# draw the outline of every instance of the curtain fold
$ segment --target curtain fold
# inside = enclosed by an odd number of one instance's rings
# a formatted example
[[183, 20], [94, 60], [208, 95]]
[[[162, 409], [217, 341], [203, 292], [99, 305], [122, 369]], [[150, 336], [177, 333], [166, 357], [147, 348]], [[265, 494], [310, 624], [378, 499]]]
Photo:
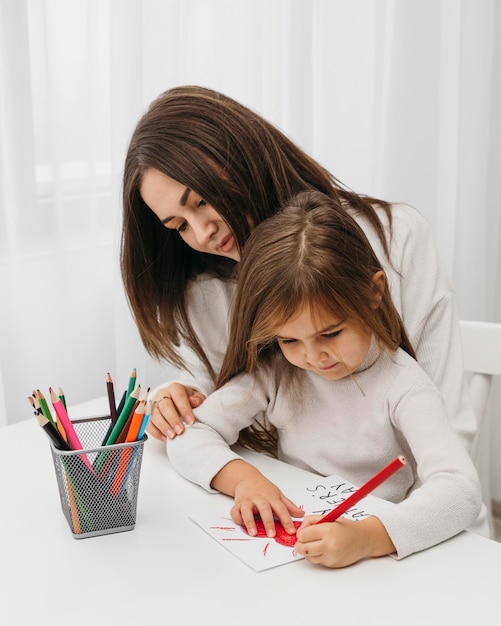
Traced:
[[[121, 176], [126, 148], [135, 124], [153, 97], [177, 84], [201, 84], [227, 93], [270, 119], [350, 187], [358, 191], [412, 204], [428, 218], [456, 288], [461, 317], [501, 322], [500, 262], [501, 224], [501, 6], [494, 0], [359, 0], [353, 3], [340, 0], [49, 0], [0, 0], [0, 289], [0, 390], [0, 423], [11, 423], [31, 416], [26, 397], [36, 387], [62, 386], [72, 403], [105, 394], [105, 375], [108, 370], [120, 386], [135, 366], [144, 385], [153, 386], [176, 375], [172, 368], [152, 361], [142, 347], [124, 297], [119, 270]], [[491, 476], [501, 476], [501, 461], [493, 456]], [[501, 445], [501, 426], [494, 424], [493, 446]], [[495, 496], [501, 500], [501, 486], [494, 486]]]

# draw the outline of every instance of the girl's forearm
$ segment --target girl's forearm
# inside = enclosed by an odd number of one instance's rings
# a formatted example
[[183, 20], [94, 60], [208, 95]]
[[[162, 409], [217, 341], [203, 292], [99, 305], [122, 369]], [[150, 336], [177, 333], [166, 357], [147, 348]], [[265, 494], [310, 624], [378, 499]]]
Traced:
[[211, 483], [211, 487], [224, 494], [234, 497], [235, 495], [235, 487], [241, 482], [261, 474], [255, 467], [240, 459], [235, 459], [226, 464], [214, 477]]

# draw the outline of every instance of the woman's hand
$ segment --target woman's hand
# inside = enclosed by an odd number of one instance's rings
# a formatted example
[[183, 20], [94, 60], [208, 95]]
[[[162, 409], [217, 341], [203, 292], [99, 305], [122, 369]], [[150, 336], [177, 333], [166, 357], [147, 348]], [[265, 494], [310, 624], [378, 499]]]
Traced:
[[164, 441], [168, 438], [173, 439], [184, 432], [185, 428], [185, 424], [192, 424], [196, 420], [191, 409], [198, 407], [205, 400], [205, 396], [194, 388], [187, 387], [179, 383], [172, 383], [165, 388], [160, 389], [155, 395], [153, 399], [156, 403], [155, 408], [147, 427], [147, 433], [159, 440]]
[[374, 515], [360, 521], [356, 521], [340, 518], [334, 522], [316, 523], [321, 516], [307, 516], [297, 531], [297, 540], [295, 547], [297, 552], [313, 563], [332, 568], [339, 568], [347, 566], [365, 558], [381, 556], [395, 552], [395, 548], [381, 522]]
[[235, 523], [245, 526], [249, 535], [255, 536], [257, 532], [255, 517], [259, 515], [269, 537], [275, 537], [275, 519], [279, 520], [287, 533], [294, 534], [296, 530], [291, 517], [303, 517], [304, 511], [289, 499], [270, 481], [266, 478], [253, 466], [242, 460], [233, 460], [223, 467], [213, 480], [211, 484], [213, 488], [234, 497], [234, 504], [230, 512], [232, 518]]

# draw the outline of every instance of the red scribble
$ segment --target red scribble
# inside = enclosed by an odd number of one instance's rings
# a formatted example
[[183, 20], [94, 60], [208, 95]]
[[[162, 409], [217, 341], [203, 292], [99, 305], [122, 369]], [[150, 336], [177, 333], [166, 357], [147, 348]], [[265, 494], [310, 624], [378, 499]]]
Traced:
[[215, 526], [210, 526], [211, 529], [226, 530], [230, 531], [234, 531], [237, 530], [233, 527]]
[[263, 556], [266, 556], [267, 551], [269, 546], [270, 546], [270, 543], [267, 543], [264, 548], [263, 551]]
[[[285, 530], [279, 521], [275, 521], [275, 528], [276, 534], [274, 538], [276, 542], [282, 545], [287, 546], [294, 546], [297, 540], [296, 535], [289, 535]], [[268, 537], [263, 523], [261, 519], [256, 519], [256, 523], [257, 537]], [[303, 523], [300, 521], [292, 521], [296, 529]], [[247, 532], [245, 527], [242, 527], [246, 533]]]

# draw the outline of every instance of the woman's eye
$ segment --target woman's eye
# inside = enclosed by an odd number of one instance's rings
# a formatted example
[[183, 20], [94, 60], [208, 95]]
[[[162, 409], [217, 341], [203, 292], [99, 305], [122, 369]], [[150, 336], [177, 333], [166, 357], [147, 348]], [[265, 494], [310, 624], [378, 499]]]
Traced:
[[177, 232], [179, 232], [180, 233], [185, 231], [187, 227], [187, 222], [183, 222], [176, 228]]
[[293, 339], [279, 339], [279, 343], [284, 344], [290, 344], [295, 342], [297, 340]]
[[197, 204], [197, 208], [208, 205], [207, 204], [207, 202], [203, 199], [201, 198]]

